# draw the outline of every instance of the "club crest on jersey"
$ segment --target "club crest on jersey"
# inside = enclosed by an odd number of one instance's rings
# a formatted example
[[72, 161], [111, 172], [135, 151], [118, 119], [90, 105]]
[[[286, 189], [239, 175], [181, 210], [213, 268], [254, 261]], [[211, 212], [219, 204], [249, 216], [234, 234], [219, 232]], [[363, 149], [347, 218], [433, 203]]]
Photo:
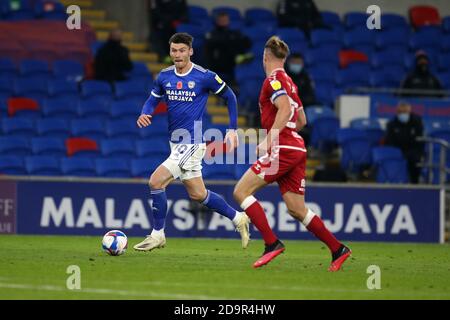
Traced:
[[182, 89], [183, 88], [183, 84], [180, 80], [179, 82], [178, 80], [176, 88], [178, 89]]
[[272, 80], [270, 83], [270, 84], [273, 89], [273, 90], [277, 90], [281, 89], [281, 85], [280, 81], [276, 80]]
[[189, 81], [188, 84], [189, 89], [193, 89], [195, 86], [195, 82], [193, 81]]
[[223, 80], [217, 75], [216, 74], [215, 79], [219, 84], [222, 84], [223, 82]]
[[171, 83], [169, 81], [166, 85], [166, 87], [171, 87]]

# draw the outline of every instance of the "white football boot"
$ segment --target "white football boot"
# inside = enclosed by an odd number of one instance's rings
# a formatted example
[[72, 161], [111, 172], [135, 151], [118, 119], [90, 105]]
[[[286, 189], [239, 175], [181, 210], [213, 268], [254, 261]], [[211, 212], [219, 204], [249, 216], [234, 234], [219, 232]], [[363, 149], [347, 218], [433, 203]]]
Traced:
[[236, 230], [240, 233], [242, 246], [243, 249], [247, 249], [250, 239], [249, 225], [250, 221], [249, 217], [244, 213], [246, 212], [238, 212], [236, 216], [233, 220], [234, 223], [236, 227]]
[[141, 242], [135, 245], [133, 248], [138, 251], [150, 251], [156, 248], [164, 248], [166, 244], [166, 239], [164, 233], [158, 233], [152, 232], [152, 234], [146, 236], [146, 238]]

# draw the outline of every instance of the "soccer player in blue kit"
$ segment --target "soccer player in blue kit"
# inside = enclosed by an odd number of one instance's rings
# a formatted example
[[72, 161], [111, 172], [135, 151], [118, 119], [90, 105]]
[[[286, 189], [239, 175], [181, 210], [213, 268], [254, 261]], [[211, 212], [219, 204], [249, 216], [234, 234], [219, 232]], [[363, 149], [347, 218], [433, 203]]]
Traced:
[[226, 100], [229, 113], [230, 127], [225, 136], [225, 142], [229, 142], [232, 149], [238, 146], [237, 125], [237, 103], [235, 94], [218, 75], [191, 62], [193, 37], [186, 33], [176, 33], [169, 39], [170, 55], [174, 65], [162, 70], [156, 80], [150, 95], [143, 107], [142, 112], [137, 121], [137, 125], [141, 128], [151, 125], [152, 113], [162, 98], [166, 101], [168, 108], [169, 132], [171, 151], [169, 158], [165, 161], [152, 173], [149, 182], [153, 203], [152, 208], [154, 223], [152, 232], [141, 242], [135, 245], [134, 249], [141, 251], [148, 251], [165, 246], [166, 242], [164, 231], [167, 208], [167, 200], [165, 189], [171, 182], [179, 178], [185, 186], [190, 198], [201, 203], [207, 207], [232, 220], [237, 230], [240, 234], [243, 248], [247, 247], [249, 240], [249, 219], [245, 213], [235, 210], [219, 195], [206, 189], [202, 177], [202, 162], [206, 149], [201, 128], [201, 121], [210, 91]]

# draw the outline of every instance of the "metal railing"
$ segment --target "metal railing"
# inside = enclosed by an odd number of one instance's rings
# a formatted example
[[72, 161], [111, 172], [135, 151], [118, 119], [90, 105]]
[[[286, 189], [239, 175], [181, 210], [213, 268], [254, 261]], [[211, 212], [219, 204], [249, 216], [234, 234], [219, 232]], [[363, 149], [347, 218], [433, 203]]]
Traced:
[[[437, 138], [427, 137], [418, 137], [416, 141], [427, 143], [426, 147], [428, 148], [427, 157], [426, 161], [417, 164], [417, 166], [428, 169], [427, 171], [428, 175], [426, 183], [432, 184], [434, 179], [434, 173], [437, 168], [439, 172], [439, 185], [443, 186], [446, 182], [447, 174], [450, 174], [450, 168], [447, 168], [446, 163], [447, 153], [450, 149], [450, 143], [445, 140]], [[440, 147], [439, 154], [439, 163], [434, 163], [433, 158], [434, 145], [438, 145]]]

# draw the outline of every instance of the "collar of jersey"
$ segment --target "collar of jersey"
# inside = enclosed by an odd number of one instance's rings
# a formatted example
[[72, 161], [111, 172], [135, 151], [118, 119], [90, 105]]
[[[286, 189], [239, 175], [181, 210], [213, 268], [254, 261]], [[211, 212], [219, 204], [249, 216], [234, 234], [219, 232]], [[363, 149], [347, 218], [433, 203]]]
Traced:
[[174, 70], [174, 71], [177, 76], [185, 76], [189, 74], [193, 69], [195, 64], [193, 62], [191, 68], [186, 72], [187, 73], [181, 74], [176, 71], [176, 66]]
[[273, 74], [278, 71], [284, 71], [284, 68], [277, 68], [273, 70], [271, 74]]

